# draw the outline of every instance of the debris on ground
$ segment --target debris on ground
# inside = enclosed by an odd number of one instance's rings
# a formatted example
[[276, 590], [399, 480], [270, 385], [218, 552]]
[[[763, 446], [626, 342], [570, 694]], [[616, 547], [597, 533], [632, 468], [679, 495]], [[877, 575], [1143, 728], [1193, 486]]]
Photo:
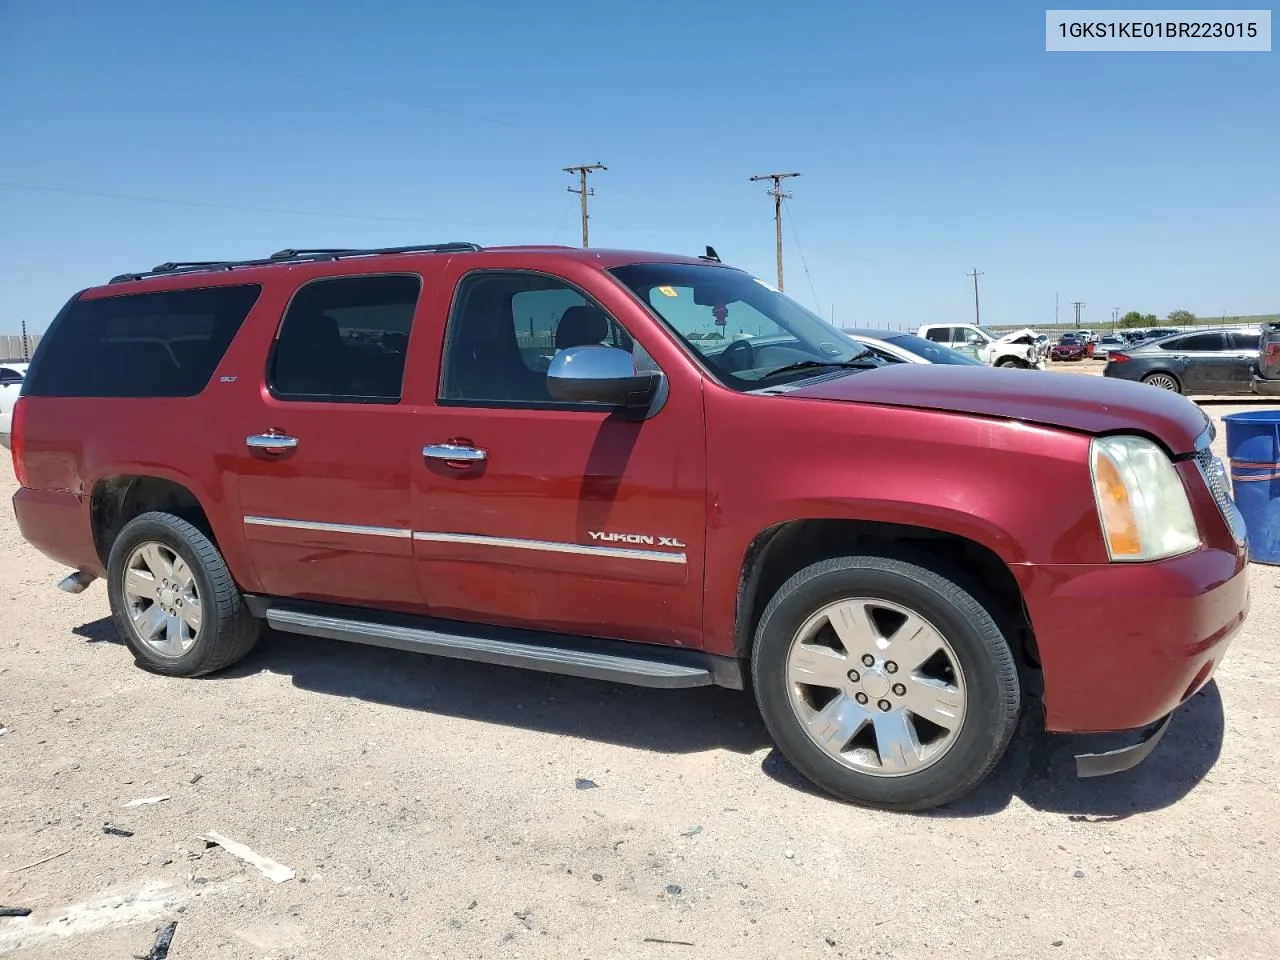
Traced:
[[137, 956], [137, 960], [165, 960], [168, 956], [178, 921], [171, 921], [159, 930], [151, 951], [147, 955]]
[[678, 895], [682, 893], [682, 887], [677, 884], [670, 884], [665, 887], [666, 893], [673, 896]]
[[795, 859], [795, 854], [792, 849], [788, 849], [783, 852], [786, 859]]
[[1074, 878], [1080, 879], [1086, 877], [1085, 871], [1080, 869], [1076, 869], [1073, 874]]
[[203, 774], [199, 773], [195, 773], [189, 778], [188, 783], [193, 785], [198, 783], [203, 778]]
[[828, 936], [824, 938], [826, 943], [829, 947], [833, 947], [837, 946], [837, 942], [833, 937]]
[[604, 878], [603, 878], [602, 874], [598, 873], [593, 873], [592, 876], [593, 881], [598, 882], [602, 882]]
[[532, 929], [533, 925], [532, 917], [533, 917], [531, 910], [526, 909], [526, 910], [514, 912], [514, 916], [519, 919], [526, 929]]
[[169, 795], [163, 795], [159, 796], [139, 798], [126, 803], [122, 806], [129, 808], [160, 803], [170, 799]]
[[473, 899], [468, 906], [466, 910], [474, 910], [478, 905], [478, 901]]
[[0, 917], [24, 917], [29, 916], [33, 911], [29, 908], [0, 906]]
[[642, 942], [657, 944], [671, 945], [696, 946], [692, 942], [672, 940], [657, 938], [646, 937]]
[[109, 824], [104, 824], [101, 829], [103, 834], [108, 835], [127, 838], [135, 835], [133, 831], [113, 826]]
[[681, 833], [681, 837], [691, 837], [701, 833], [703, 829], [701, 826], [694, 826]]
[[296, 874], [294, 870], [256, 852], [244, 845], [211, 831], [199, 837], [208, 845], [221, 847], [233, 856], [254, 867], [270, 880], [277, 883], [284, 882], [294, 878]]
[[9, 731], [8, 727], [0, 723], [0, 736], [6, 735]]
[[582, 778], [577, 778], [575, 781], [575, 788], [579, 790], [584, 790], [597, 788], [598, 784], [593, 780]]
[[33, 868], [63, 856], [72, 851], [68, 849], [45, 857], [41, 859], [12, 869], [8, 873], [14, 873]]

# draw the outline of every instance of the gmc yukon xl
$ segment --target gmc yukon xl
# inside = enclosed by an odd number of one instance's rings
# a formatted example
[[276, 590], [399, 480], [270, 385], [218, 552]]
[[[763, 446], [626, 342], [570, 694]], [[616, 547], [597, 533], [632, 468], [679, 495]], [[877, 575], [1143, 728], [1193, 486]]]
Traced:
[[61, 586], [75, 593], [104, 578], [116, 626], [142, 668], [191, 677], [222, 669], [248, 655], [264, 625], [283, 631], [655, 687], [749, 687], [776, 745], [802, 773], [833, 795], [864, 804], [907, 811], [953, 802], [985, 778], [1006, 750], [1024, 704], [1042, 711], [1048, 732], [1133, 731], [1132, 745], [1076, 759], [1085, 777], [1132, 767], [1153, 749], [1175, 709], [1207, 683], [1248, 609], [1245, 538], [1204, 413], [1183, 397], [1134, 384], [1016, 370], [884, 363], [778, 291], [717, 259], [547, 247], [484, 248], [462, 243], [373, 250], [287, 250], [259, 260], [167, 264], [76, 293], [52, 323], [33, 360], [13, 421], [16, 517], [27, 541], [71, 570]]

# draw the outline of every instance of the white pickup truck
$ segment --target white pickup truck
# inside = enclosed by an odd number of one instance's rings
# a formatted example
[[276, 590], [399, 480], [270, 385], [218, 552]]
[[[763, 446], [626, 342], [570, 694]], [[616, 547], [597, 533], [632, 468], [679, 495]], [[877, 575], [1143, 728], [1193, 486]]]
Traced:
[[1046, 366], [1047, 341], [1040, 341], [1034, 331], [1026, 327], [998, 337], [978, 326], [969, 324], [933, 324], [920, 326], [917, 336], [943, 344], [962, 352], [970, 353], [989, 365], [1005, 367], [1035, 368], [1042, 369]]

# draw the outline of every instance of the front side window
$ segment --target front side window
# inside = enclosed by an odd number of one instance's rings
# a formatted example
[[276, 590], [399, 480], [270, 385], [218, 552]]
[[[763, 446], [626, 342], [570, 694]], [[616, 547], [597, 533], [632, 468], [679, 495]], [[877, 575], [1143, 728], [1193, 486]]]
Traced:
[[275, 397], [288, 400], [395, 403], [400, 400], [412, 320], [422, 285], [417, 275], [383, 275], [333, 278], [313, 281], [298, 289], [283, 318], [271, 356], [268, 381]]
[[708, 264], [644, 263], [613, 268], [609, 271], [688, 346], [722, 384], [743, 391], [777, 386], [785, 382], [834, 371], [847, 364], [860, 368], [880, 366], [882, 361], [797, 303], [741, 270]]
[[476, 272], [463, 278], [456, 291], [450, 317], [440, 396], [444, 401], [523, 405], [555, 404], [546, 387], [546, 372], [556, 353], [567, 348], [596, 345], [615, 347], [633, 354], [638, 370], [657, 369], [643, 349], [612, 316], [578, 289], [560, 279], [539, 273]]

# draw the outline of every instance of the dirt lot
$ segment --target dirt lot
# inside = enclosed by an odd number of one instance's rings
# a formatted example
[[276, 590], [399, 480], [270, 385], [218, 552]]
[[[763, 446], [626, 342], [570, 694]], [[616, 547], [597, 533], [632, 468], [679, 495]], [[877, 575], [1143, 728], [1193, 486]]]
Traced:
[[[1212, 684], [1179, 714], [1156, 754], [1135, 772], [1084, 784], [1070, 777], [1070, 742], [1042, 743], [1030, 722], [992, 781], [956, 807], [924, 816], [879, 814], [845, 806], [810, 792], [772, 750], [748, 699], [728, 691], [653, 692], [273, 634], [241, 668], [204, 680], [171, 680], [143, 673], [114, 639], [102, 584], [75, 598], [53, 589], [62, 572], [21, 542], [7, 505], [0, 513], [0, 774], [0, 905], [33, 908], [27, 919], [0, 919], [0, 953], [27, 958], [127, 958], [148, 953], [162, 923], [178, 920], [170, 958], [775, 957], [1259, 958], [1280, 956], [1274, 905], [1280, 901], [1280, 772], [1277, 714], [1280, 571], [1253, 566], [1253, 615]], [[214, 829], [298, 871], [278, 884], [197, 837]], [[0, 497], [9, 500], [15, 483], [6, 456], [0, 469]], [[158, 795], [168, 800], [133, 808], [126, 802]], [[1237, 407], [1208, 403], [1215, 415]]]

